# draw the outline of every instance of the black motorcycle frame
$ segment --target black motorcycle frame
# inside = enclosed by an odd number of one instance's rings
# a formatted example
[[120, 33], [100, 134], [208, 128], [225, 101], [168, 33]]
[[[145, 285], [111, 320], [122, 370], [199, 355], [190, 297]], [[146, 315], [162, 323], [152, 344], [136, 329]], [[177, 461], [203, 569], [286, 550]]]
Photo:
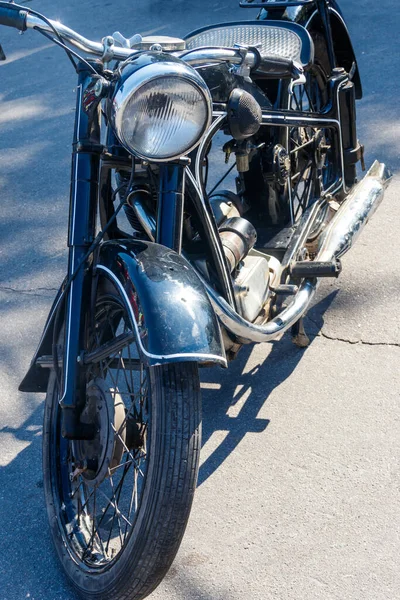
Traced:
[[[65, 321], [65, 346], [61, 403], [64, 415], [64, 435], [69, 438], [82, 437], [83, 433], [79, 430], [77, 409], [84, 391], [81, 387], [85, 323], [93, 304], [93, 281], [96, 286], [96, 265], [100, 255], [97, 251], [91, 261], [85, 258], [94, 241], [98, 206], [102, 224], [108, 221], [114, 210], [111, 195], [110, 170], [121, 165], [133, 167], [127, 154], [119, 146], [110, 130], [106, 148], [100, 144], [101, 119], [100, 100], [95, 93], [95, 87], [101, 77], [103, 65], [99, 62], [92, 62], [90, 69], [87, 63], [80, 63], [77, 91], [77, 104], [72, 163], [68, 245], [69, 249], [68, 275], [51, 311], [40, 343], [28, 373], [20, 387], [20, 391], [45, 391], [48, 375], [49, 357], [58, 366], [56, 347], [61, 324]], [[341, 103], [341, 91], [349, 83], [349, 75], [345, 69], [337, 67], [335, 48], [330, 21], [331, 9], [336, 3], [323, 0], [274, 3], [273, 10], [291, 6], [318, 9], [324, 28], [331, 65], [331, 76], [329, 80], [329, 103], [322, 114], [277, 109], [263, 110], [262, 126], [278, 128], [307, 127], [330, 130], [332, 134], [332, 162], [335, 168], [333, 184], [320, 201], [325, 202], [328, 195], [346, 188], [346, 166], [355, 164], [355, 115], [352, 108]], [[187, 159], [180, 162], [160, 165], [160, 183], [157, 214], [156, 242], [174, 254], [181, 253], [185, 183], [189, 182], [195, 189], [197, 197], [193, 206], [206, 229], [206, 236], [214, 262], [214, 271], [223, 275], [225, 286], [218, 281], [214, 282], [228, 302], [234, 306], [231, 275], [225, 261], [217, 227], [206, 195], [200, 200], [201, 193], [194, 184], [193, 177], [189, 177]], [[210, 361], [226, 365], [222, 342], [214, 339], [212, 343], [214, 359]], [[111, 242], [117, 245], [123, 235], [116, 225], [109, 229], [104, 244]], [[299, 237], [295, 235], [286, 255], [292, 257], [299, 246]], [[214, 105], [214, 117], [219, 117], [222, 106]], [[263, 8], [271, 9], [261, 2]]]

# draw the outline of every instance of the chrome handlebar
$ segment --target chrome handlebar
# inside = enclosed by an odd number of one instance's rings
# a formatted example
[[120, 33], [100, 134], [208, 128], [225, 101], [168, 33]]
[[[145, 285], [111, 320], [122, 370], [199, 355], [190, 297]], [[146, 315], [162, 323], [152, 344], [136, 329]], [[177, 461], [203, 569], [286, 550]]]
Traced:
[[[65, 26], [60, 22], [48, 20], [60, 36], [64, 40], [79, 49], [91, 54], [102, 57], [105, 50], [105, 45], [106, 44], [92, 41], [82, 36], [70, 28]], [[39, 28], [49, 33], [54, 33], [54, 31], [50, 25], [39, 18], [28, 13], [26, 17], [26, 25], [27, 29]], [[116, 48], [118, 51], [118, 55], [114, 56], [118, 59], [124, 59], [133, 54], [131, 50], [123, 48]]]
[[182, 53], [175, 53], [183, 60], [189, 64], [201, 65], [210, 64], [217, 64], [223, 62], [228, 62], [234, 65], [242, 64], [244, 59], [248, 67], [252, 68], [257, 65], [258, 59], [255, 53], [251, 51], [247, 51], [245, 55], [242, 49], [236, 49], [217, 47], [205, 47], [186, 51]]
[[[115, 44], [115, 39], [111, 36], [104, 37], [102, 42], [96, 42], [86, 38], [75, 31], [59, 22], [48, 20], [63, 40], [81, 50], [85, 52], [102, 58], [107, 61], [114, 60], [125, 60], [140, 51], [136, 47], [131, 48], [121, 47]], [[229, 62], [233, 64], [242, 64], [245, 59], [246, 65], [251, 68], [257, 64], [257, 57], [254, 52], [248, 51], [244, 59], [243, 49], [215, 48], [200, 48], [191, 51], [175, 52], [174, 54], [189, 64], [194, 64], [198, 65], [207, 64], [213, 64], [223, 62]], [[49, 33], [55, 33], [50, 25], [34, 15], [28, 13], [26, 17], [26, 28], [29, 29], [39, 28]]]

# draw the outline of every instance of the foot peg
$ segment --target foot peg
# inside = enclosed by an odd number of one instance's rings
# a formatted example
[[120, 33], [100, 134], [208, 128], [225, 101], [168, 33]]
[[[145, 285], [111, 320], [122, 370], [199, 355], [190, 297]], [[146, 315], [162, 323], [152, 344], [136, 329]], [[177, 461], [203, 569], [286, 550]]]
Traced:
[[322, 277], [327, 278], [338, 278], [342, 270], [342, 265], [340, 259], [335, 259], [329, 262], [304, 261], [293, 263], [290, 270], [291, 276], [296, 279], [311, 278], [318, 278]]
[[269, 288], [271, 292], [277, 295], [294, 296], [296, 295], [299, 290], [298, 286], [294, 285], [286, 284], [282, 284], [277, 287], [274, 287], [270, 286]]

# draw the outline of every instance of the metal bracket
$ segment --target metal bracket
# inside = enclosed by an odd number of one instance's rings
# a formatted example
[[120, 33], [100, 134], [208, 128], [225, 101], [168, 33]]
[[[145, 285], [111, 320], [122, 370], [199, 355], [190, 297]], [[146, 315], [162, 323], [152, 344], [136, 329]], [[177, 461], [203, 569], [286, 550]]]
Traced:
[[345, 166], [354, 165], [361, 161], [361, 166], [363, 171], [367, 170], [366, 169], [364, 155], [364, 146], [358, 140], [356, 148], [351, 148], [346, 150], [344, 156]]
[[[236, 75], [243, 77], [247, 82], [253, 82], [250, 76], [253, 66], [253, 62], [247, 59], [250, 47], [238, 44], [234, 44], [234, 47], [239, 53], [242, 58], [242, 62], [238, 65], [232, 65], [232, 72]], [[253, 47], [257, 49], [257, 46]]]
[[103, 53], [101, 59], [103, 63], [107, 63], [113, 60], [115, 54], [114, 51], [114, 38], [111, 36], [107, 36], [102, 39], [103, 47]]

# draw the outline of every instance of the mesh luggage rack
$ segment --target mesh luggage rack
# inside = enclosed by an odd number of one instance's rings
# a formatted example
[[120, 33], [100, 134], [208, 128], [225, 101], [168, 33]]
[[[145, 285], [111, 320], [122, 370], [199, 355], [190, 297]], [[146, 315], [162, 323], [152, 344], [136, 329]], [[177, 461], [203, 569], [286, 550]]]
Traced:
[[277, 21], [268, 21], [264, 22], [256, 21], [244, 21], [217, 25], [201, 29], [193, 32], [186, 37], [186, 46], [188, 50], [204, 47], [232, 47], [236, 44], [254, 46], [260, 45], [259, 50], [263, 58], [283, 58], [290, 59], [299, 63], [305, 68], [313, 61], [314, 53], [314, 48], [312, 40], [306, 29], [295, 23], [284, 23]]

